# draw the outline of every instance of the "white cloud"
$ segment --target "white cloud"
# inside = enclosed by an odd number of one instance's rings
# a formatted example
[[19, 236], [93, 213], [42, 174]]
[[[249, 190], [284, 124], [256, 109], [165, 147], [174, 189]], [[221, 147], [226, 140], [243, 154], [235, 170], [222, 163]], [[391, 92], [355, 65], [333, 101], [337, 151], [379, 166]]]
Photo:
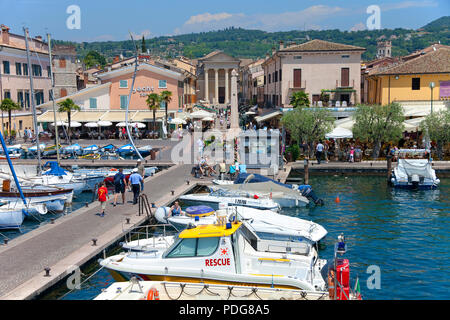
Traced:
[[365, 23], [361, 22], [356, 24], [351, 28], [350, 27], [350, 31], [361, 31], [366, 29]]
[[247, 15], [243, 13], [228, 13], [224, 12], [215, 14], [207, 13], [191, 16], [182, 26], [175, 29], [174, 34], [197, 32], [222, 29], [230, 26], [269, 31], [289, 30], [298, 29], [320, 29], [319, 22], [324, 21], [330, 18], [334, 18], [339, 15], [348, 14], [350, 10], [339, 7], [333, 7], [322, 5], [315, 5], [300, 11], [265, 14], [257, 14]]
[[438, 3], [434, 1], [430, 0], [425, 0], [427, 1], [405, 1], [397, 3], [383, 4], [378, 5], [380, 6], [381, 11], [387, 11], [394, 10], [411, 8], [424, 7], [434, 7], [438, 6]]
[[228, 19], [232, 17], [234, 15], [227, 13], [223, 13], [213, 14], [207, 13], [191, 16], [187, 22], [185, 23], [186, 25], [193, 24], [202, 23], [206, 23], [214, 21], [218, 21]]

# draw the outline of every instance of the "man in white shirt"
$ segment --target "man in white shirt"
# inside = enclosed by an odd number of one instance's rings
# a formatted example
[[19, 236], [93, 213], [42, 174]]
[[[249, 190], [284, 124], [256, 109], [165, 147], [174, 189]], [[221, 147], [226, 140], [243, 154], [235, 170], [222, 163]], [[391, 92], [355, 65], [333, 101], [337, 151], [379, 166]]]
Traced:
[[321, 162], [321, 160], [324, 148], [324, 145], [323, 145], [321, 140], [320, 140], [316, 147], [316, 157], [319, 165]]

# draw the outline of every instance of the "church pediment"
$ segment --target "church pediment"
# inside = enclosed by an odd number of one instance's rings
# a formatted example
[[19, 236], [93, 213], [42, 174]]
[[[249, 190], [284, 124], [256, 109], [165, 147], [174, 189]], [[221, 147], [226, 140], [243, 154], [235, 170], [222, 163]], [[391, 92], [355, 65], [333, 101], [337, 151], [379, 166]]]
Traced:
[[239, 59], [233, 57], [221, 51], [214, 51], [199, 60], [205, 63], [216, 62], [233, 62], [238, 63], [240, 62]]

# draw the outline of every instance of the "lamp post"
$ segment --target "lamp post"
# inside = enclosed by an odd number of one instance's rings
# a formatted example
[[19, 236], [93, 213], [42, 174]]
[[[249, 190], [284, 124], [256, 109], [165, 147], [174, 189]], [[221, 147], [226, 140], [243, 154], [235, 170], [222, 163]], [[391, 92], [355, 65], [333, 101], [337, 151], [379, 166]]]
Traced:
[[431, 90], [431, 95], [430, 99], [431, 105], [431, 115], [433, 112], [433, 88], [435, 87], [435, 83], [434, 82], [430, 82], [429, 85], [429, 86]]

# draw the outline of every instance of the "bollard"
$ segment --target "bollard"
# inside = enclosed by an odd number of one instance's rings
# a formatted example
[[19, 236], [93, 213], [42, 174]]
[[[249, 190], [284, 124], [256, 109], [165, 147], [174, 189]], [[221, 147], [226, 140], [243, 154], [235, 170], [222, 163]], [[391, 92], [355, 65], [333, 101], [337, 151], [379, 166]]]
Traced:
[[151, 204], [152, 208], [155, 208], [155, 206], [156, 208], [155, 203], [152, 202]]
[[4, 244], [7, 245], [9, 240], [10, 239], [6, 238], [4, 240]]
[[85, 207], [88, 207], [89, 205], [89, 203], [87, 202], [85, 202]]
[[280, 178], [277, 179], [279, 183], [281, 180]]
[[186, 180], [187, 185], [191, 184], [190, 183], [190, 181], [188, 180]]
[[284, 166], [284, 172], [288, 171], [287, 170], [286, 166], [285, 168]]
[[97, 240], [98, 239], [94, 238], [92, 240], [93, 243], [92, 246], [96, 246], [97, 244], [96, 245]]
[[145, 161], [146, 165], [148, 163], [146, 159]]
[[51, 224], [54, 224], [55, 220], [54, 218], [51, 218]]
[[45, 275], [43, 276], [48, 277], [50, 276], [50, 270], [52, 270], [48, 267], [44, 268], [45, 271]]
[[171, 193], [173, 197], [175, 191], [173, 190], [171, 190]]
[[126, 222], [127, 220], [126, 224], [130, 224], [130, 218], [126, 218]]

